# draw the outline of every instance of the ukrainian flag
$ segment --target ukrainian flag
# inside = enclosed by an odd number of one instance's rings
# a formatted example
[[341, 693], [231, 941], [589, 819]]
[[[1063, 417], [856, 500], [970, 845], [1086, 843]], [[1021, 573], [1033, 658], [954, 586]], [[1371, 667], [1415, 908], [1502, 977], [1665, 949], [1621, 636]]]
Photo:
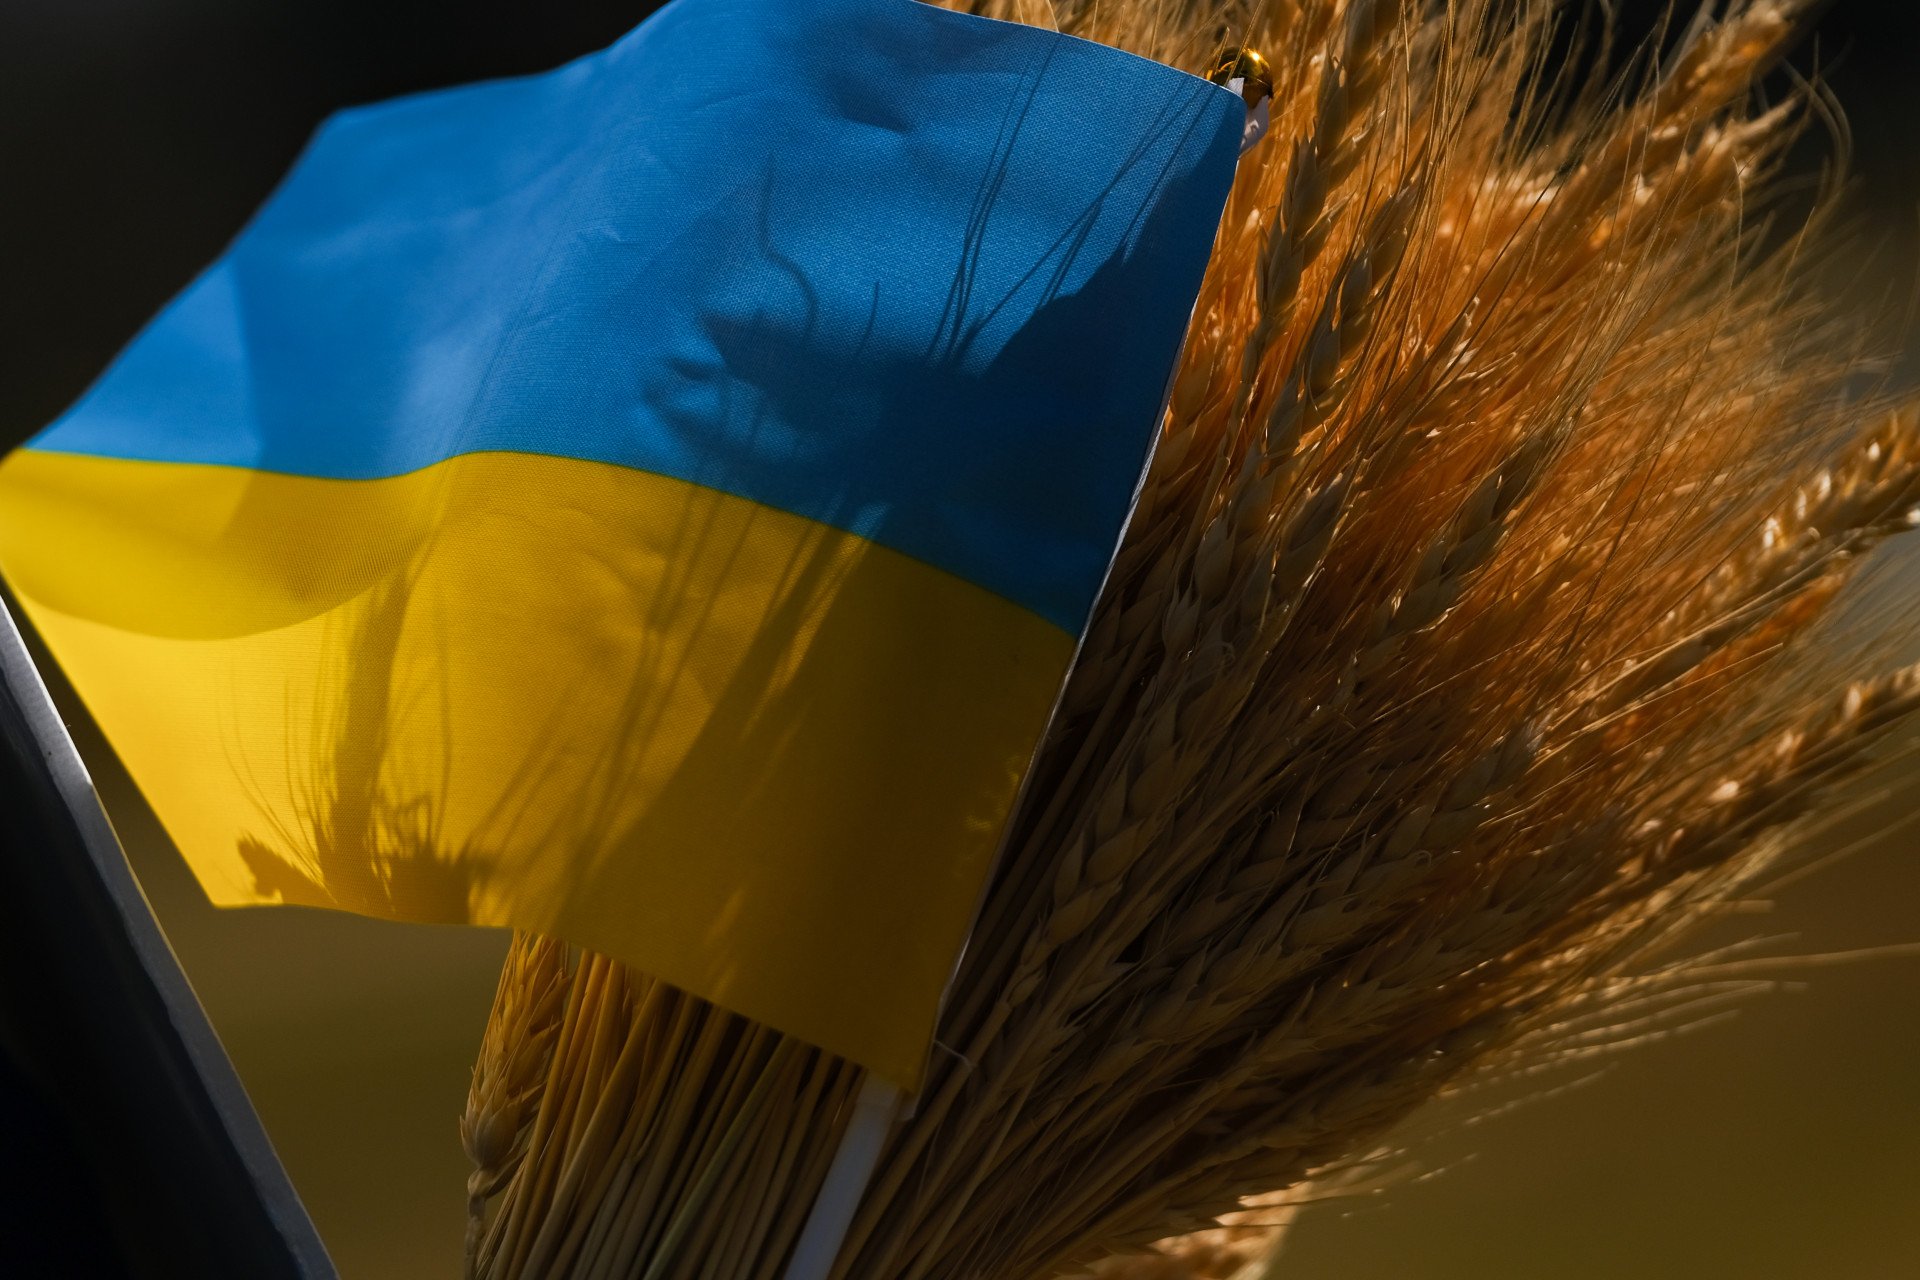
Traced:
[[1244, 108], [1229, 91], [1160, 65], [1070, 38], [897, 0], [678, 0], [612, 48], [545, 75], [417, 96], [335, 116], [232, 247], [136, 339], [78, 405], [0, 466], [0, 556], [8, 581], [215, 902], [319, 904], [403, 920], [515, 925], [591, 947], [911, 1085], [1028, 761], [1042, 733], [1128, 513], [1234, 168]]

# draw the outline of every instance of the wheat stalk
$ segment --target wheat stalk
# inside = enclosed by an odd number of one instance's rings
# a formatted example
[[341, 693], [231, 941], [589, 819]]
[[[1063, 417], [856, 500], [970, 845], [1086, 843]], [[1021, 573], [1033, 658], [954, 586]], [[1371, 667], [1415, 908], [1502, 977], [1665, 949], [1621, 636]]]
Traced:
[[469, 1229], [466, 1248], [470, 1264], [478, 1258], [485, 1203], [505, 1186], [524, 1158], [530, 1133], [530, 1114], [547, 1079], [569, 982], [564, 945], [551, 940], [518, 934], [505, 961], [459, 1127], [462, 1146], [474, 1168], [468, 1183]]
[[[511, 1162], [490, 1157], [503, 1143], [467, 1145], [477, 1165], [472, 1194], [499, 1198], [488, 1221], [477, 1198], [468, 1243], [468, 1270], [483, 1275], [614, 1277], [776, 1276], [823, 1178], [860, 1077], [857, 1069], [590, 954], [556, 986], [547, 977], [558, 972], [555, 944], [516, 934], [489, 1025], [488, 1045], [546, 1043], [545, 1054], [511, 1054], [512, 1068], [488, 1067], [504, 1057], [484, 1050], [461, 1130], [490, 1133], [502, 1080], [539, 1062], [538, 1109], [516, 1106], [519, 1125]], [[545, 1016], [537, 1025], [523, 1015], [530, 983], [541, 990]], [[565, 1010], [546, 992], [566, 990]], [[635, 1259], [652, 1261], [637, 1273]]]
[[[1362, 1156], [1421, 1101], [1629, 1003], [1635, 965], [1763, 869], [1806, 813], [1920, 703], [1913, 672], [1836, 676], [1822, 656], [1822, 623], [1866, 554], [1908, 525], [1920, 490], [1920, 419], [1857, 387], [1859, 341], [1798, 284], [1816, 228], [1769, 232], [1765, 192], [1813, 91], [1755, 112], [1750, 91], [1796, 30], [1797, 4], [1752, 0], [1705, 15], [1674, 55], [1623, 83], [1552, 83], [1545, 74], [1556, 9], [1548, 0], [1006, 3], [972, 5], [1198, 69], [1223, 35], [1275, 50], [1271, 135], [1243, 161], [1196, 311], [1153, 467], [953, 989], [926, 1089], [890, 1138], [834, 1272], [845, 1280], [1039, 1277], [1201, 1228]], [[478, 1275], [776, 1276], [845, 1121], [857, 1072], [592, 956], [574, 972], [545, 1084], [503, 1187], [496, 1158], [475, 1186], [499, 1194], [474, 1249]], [[488, 1044], [504, 1062], [522, 1040], [504, 981]]]

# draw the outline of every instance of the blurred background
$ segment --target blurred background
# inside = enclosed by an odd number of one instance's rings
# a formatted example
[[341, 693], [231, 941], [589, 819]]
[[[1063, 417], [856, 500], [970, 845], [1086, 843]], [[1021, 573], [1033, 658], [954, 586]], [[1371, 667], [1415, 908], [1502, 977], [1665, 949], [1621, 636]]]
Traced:
[[[1803, 989], [1756, 1000], [1734, 1019], [1633, 1050], [1597, 1072], [1499, 1087], [1422, 1118], [1400, 1178], [1378, 1191], [1309, 1208], [1288, 1239], [1289, 1276], [1330, 1280], [1503, 1280], [1507, 1277], [1912, 1280], [1920, 1266], [1920, 958], [1892, 957], [1788, 973]], [[218, 252], [286, 168], [319, 118], [341, 106], [493, 75], [541, 70], [612, 41], [655, 6], [567, 0], [520, 4], [408, 0], [0, 0], [0, 445], [13, 445], [63, 410], [146, 318]], [[505, 939], [494, 931], [398, 926], [305, 909], [215, 912], [204, 898], [66, 689], [56, 688], [145, 887], [347, 1280], [457, 1276], [466, 1168], [454, 1128]], [[1848, 114], [1858, 250], [1833, 264], [1833, 287], [1851, 308], [1881, 311], [1907, 377], [1920, 368], [1900, 322], [1915, 281], [1920, 178], [1913, 139], [1920, 124], [1920, 5], [1910, 0], [1831, 0], [1793, 65], [1827, 81]], [[1859, 851], [1782, 892], [1772, 913], [1741, 921], [1743, 932], [1788, 935], [1776, 952], [1830, 952], [1920, 940], [1920, 863], [1911, 822], [1920, 772], [1910, 759], [1826, 843]], [[1796, 162], [1810, 176], [1835, 153], [1827, 139], [1809, 139]], [[1615, 3], [1629, 32], [1652, 24], [1658, 3]], [[1881, 590], [1913, 590], [1920, 573], [1890, 574]]]

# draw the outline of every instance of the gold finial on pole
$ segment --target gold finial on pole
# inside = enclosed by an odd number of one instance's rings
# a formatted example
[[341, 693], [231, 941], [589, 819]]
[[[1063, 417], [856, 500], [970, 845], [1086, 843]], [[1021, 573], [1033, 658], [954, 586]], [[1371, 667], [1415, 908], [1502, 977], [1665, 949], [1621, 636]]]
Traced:
[[1271, 70], [1264, 56], [1250, 46], [1230, 45], [1223, 48], [1215, 57], [1207, 77], [1212, 82], [1239, 94], [1245, 103], [1246, 117], [1240, 148], [1242, 155], [1265, 134], [1270, 120], [1270, 101], [1273, 91]]
[[1228, 45], [1215, 56], [1207, 78], [1214, 83], [1231, 88], [1238, 82], [1238, 90], [1251, 111], [1256, 109], [1261, 102], [1271, 97], [1273, 90], [1271, 70], [1265, 57], [1250, 46]]

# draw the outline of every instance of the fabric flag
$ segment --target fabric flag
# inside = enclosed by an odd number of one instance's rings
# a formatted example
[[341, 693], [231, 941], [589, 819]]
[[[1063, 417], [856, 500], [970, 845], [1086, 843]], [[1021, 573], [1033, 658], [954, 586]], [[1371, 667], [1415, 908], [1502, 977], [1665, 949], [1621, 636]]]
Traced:
[[1170, 68], [1068, 37], [895, 0], [676, 0], [613, 47], [548, 74], [427, 94], [335, 115], [233, 246], [134, 341], [76, 406], [0, 466], [0, 559], [11, 586], [215, 902], [319, 904], [402, 920], [515, 925], [596, 949], [912, 1086], [1022, 776], [1051, 711], [1135, 493], [1236, 162], [1245, 109], [1231, 92]]

